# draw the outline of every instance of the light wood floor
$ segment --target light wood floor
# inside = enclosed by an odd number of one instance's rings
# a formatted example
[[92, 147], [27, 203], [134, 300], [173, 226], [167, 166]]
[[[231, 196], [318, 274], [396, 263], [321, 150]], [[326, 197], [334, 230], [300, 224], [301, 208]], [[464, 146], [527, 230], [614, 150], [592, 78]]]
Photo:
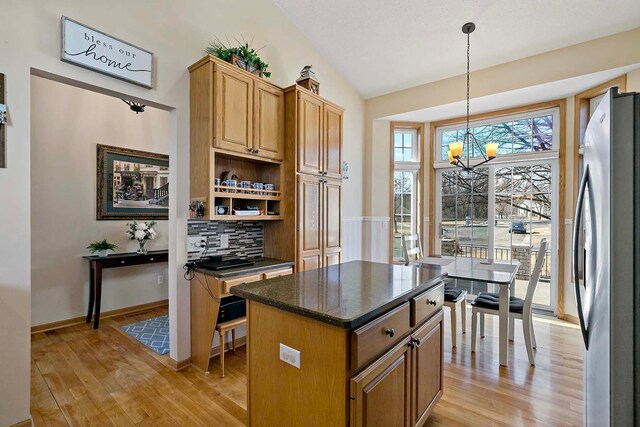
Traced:
[[[167, 366], [168, 356], [159, 356], [120, 331], [119, 325], [167, 314], [165, 309], [156, 309], [139, 315], [116, 317], [102, 321], [98, 332], [85, 325], [32, 335], [32, 364], [31, 411], [35, 426], [134, 425], [163, 426], [233, 426], [246, 424], [246, 377], [245, 352], [243, 347], [225, 357], [226, 378], [218, 378], [217, 357], [212, 359], [212, 374], [205, 376], [191, 368], [177, 373]], [[448, 310], [446, 310], [444, 395], [427, 422], [427, 426], [507, 426], [522, 425], [557, 426], [582, 425], [582, 350], [580, 332], [575, 325], [541, 317], [534, 320], [538, 346], [535, 368], [529, 366], [523, 342], [520, 322], [516, 322], [516, 343], [510, 346], [510, 367], [498, 368], [497, 322], [487, 316], [486, 338], [479, 340], [477, 354], [470, 353], [470, 311], [468, 315], [467, 335], [458, 334], [458, 348], [451, 350]]]

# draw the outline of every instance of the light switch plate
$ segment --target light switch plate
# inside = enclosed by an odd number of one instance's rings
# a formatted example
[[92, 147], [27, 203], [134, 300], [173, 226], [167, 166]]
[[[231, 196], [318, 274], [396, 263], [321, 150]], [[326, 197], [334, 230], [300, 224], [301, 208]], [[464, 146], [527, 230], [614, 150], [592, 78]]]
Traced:
[[294, 349], [281, 343], [280, 344], [280, 360], [290, 365], [300, 369], [300, 351]]
[[229, 235], [227, 234], [221, 234], [220, 237], [220, 247], [221, 249], [225, 249], [229, 247]]

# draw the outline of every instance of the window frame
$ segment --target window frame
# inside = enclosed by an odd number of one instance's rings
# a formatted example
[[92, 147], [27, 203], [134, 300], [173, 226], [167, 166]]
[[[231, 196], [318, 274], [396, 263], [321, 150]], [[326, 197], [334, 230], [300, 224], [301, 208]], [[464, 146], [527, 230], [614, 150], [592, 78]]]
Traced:
[[[423, 217], [422, 208], [424, 173], [424, 155], [425, 151], [424, 144], [424, 123], [402, 122], [390, 122], [390, 174], [389, 205], [389, 249], [389, 259], [391, 263], [398, 263], [404, 261], [404, 259], [394, 258], [394, 241], [395, 236], [393, 223], [395, 218], [394, 205], [395, 207], [394, 199], [395, 195], [394, 180], [396, 171], [411, 172], [414, 174], [414, 196], [412, 202], [412, 226], [420, 236], [421, 240], [421, 247], [424, 248], [424, 238], [422, 234], [422, 225]], [[413, 151], [412, 156], [412, 161], [395, 161], [395, 134], [408, 131], [413, 133], [415, 142], [412, 147]]]
[[[554, 125], [552, 129], [552, 138], [553, 144], [551, 150], [525, 152], [506, 154], [500, 154], [490, 162], [493, 164], [508, 163], [523, 161], [555, 159], [559, 158], [561, 140], [560, 136], [561, 118], [559, 105], [548, 108], [523, 110], [517, 113], [508, 114], [501, 114], [484, 118], [469, 121], [469, 128], [486, 125], [492, 125], [522, 119], [527, 119], [537, 117], [543, 115], [552, 115]], [[434, 150], [434, 157], [433, 167], [437, 169], [451, 167], [447, 160], [442, 160], [442, 133], [451, 130], [458, 130], [463, 129], [467, 126], [464, 121], [457, 122], [435, 127]], [[481, 157], [473, 157], [469, 160], [471, 165], [476, 165], [485, 160]]]

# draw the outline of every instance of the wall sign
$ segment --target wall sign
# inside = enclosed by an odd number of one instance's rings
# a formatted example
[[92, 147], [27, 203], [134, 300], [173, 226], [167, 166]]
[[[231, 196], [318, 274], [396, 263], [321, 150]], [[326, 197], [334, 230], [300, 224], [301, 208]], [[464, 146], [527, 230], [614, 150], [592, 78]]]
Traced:
[[153, 76], [153, 53], [113, 37], [63, 16], [61, 20], [62, 34], [61, 60], [70, 63], [121, 79], [148, 88], [152, 88]]

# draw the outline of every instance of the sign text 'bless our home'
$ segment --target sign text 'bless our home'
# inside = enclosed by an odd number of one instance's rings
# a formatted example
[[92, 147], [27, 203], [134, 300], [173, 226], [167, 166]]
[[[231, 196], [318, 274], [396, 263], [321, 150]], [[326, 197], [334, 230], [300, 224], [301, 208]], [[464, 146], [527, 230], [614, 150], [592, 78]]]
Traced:
[[63, 16], [62, 21], [62, 37], [61, 60], [99, 72], [146, 87], [151, 89], [153, 81], [153, 53], [113, 37]]

